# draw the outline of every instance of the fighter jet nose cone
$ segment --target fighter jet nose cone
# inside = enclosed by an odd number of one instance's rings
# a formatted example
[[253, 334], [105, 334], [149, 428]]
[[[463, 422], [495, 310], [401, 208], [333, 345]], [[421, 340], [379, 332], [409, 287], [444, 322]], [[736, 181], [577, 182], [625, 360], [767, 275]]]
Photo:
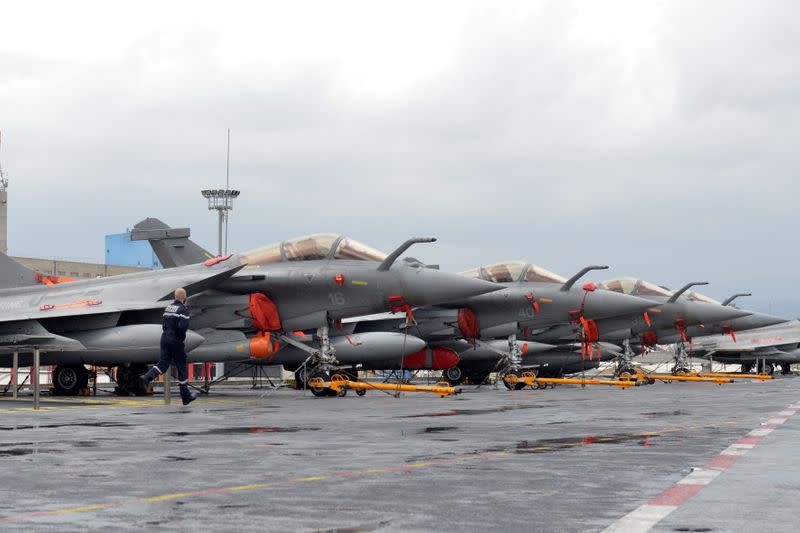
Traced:
[[748, 316], [738, 318], [730, 321], [727, 325], [731, 325], [737, 331], [760, 328], [780, 324], [788, 321], [784, 318], [762, 313], [755, 312]]
[[585, 312], [587, 317], [592, 318], [605, 318], [618, 316], [637, 315], [660, 305], [658, 302], [653, 301], [638, 297], [619, 293], [612, 291], [598, 290], [593, 294], [589, 294], [585, 301]]
[[203, 336], [189, 329], [186, 333], [186, 338], [184, 343], [185, 347], [185, 351], [189, 351], [201, 345], [205, 340]]
[[503, 286], [478, 279], [458, 275], [427, 268], [420, 268], [416, 269], [408, 268], [403, 277], [406, 298], [412, 306], [424, 306], [463, 302], [471, 297], [498, 290]]
[[704, 324], [712, 324], [724, 322], [751, 315], [751, 312], [737, 309], [736, 308], [706, 303], [694, 302], [691, 308], [690, 314], [694, 316], [697, 321]]

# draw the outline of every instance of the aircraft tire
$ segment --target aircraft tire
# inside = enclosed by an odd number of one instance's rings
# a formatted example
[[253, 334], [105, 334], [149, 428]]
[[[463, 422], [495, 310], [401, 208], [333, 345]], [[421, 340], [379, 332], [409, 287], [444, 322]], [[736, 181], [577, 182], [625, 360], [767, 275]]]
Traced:
[[[515, 383], [510, 383], [503, 378], [503, 383], [507, 389], [512, 390], [522, 390], [527, 384], [523, 382]], [[520, 376], [519, 372], [514, 371], [510, 371], [503, 375], [506, 376], [513, 375], [519, 378]]]
[[758, 369], [760, 373], [764, 373], [768, 375], [773, 375], [774, 373], [774, 366], [772, 363], [766, 362], [766, 363], [758, 365]]
[[296, 390], [303, 390], [305, 387], [305, 378], [308, 372], [306, 367], [302, 367], [294, 372], [295, 382], [295, 386]]
[[791, 365], [789, 364], [785, 364], [781, 365], [781, 374], [783, 375], [787, 375], [791, 373]]
[[455, 366], [444, 370], [442, 374], [442, 380], [443, 380], [454, 386], [462, 384], [466, 378], [466, 374], [463, 369], [457, 366]]
[[[316, 387], [309, 385], [308, 388], [314, 396], [319, 397], [327, 397], [331, 395], [331, 393], [336, 394], [335, 392], [330, 389], [326, 387]], [[330, 376], [329, 372], [322, 370], [311, 371], [309, 378], [319, 378], [326, 382], [330, 381]]]
[[89, 373], [85, 366], [81, 365], [57, 365], [53, 371], [53, 376], [54, 394], [62, 396], [74, 396], [80, 394], [80, 391], [87, 388]]
[[115, 376], [115, 380], [117, 384], [115, 388], [115, 394], [119, 396], [145, 396], [151, 394], [152, 390], [148, 387], [147, 389], [143, 388], [138, 377], [148, 371], [147, 364], [136, 363], [128, 366], [124, 365], [120, 365], [116, 367]]

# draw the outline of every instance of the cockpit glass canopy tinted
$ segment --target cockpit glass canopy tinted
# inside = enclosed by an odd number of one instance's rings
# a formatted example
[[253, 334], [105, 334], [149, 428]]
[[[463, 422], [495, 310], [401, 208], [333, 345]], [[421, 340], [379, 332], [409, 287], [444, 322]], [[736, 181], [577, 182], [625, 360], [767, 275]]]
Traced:
[[524, 276], [523, 281], [532, 282], [553, 283], [564, 284], [568, 279], [536, 265], [530, 264], [527, 269]]
[[683, 294], [691, 300], [699, 301], [701, 302], [715, 304], [720, 305], [722, 303], [712, 298], [697, 292], [693, 291], [688, 291]]
[[608, 280], [599, 284], [600, 288], [629, 295], [640, 296], [653, 296], [670, 297], [674, 292], [644, 280], [640, 280], [635, 278], [619, 278], [612, 280]]
[[286, 260], [291, 261], [303, 261], [325, 259], [330, 253], [332, 248], [339, 236], [335, 234], [324, 234], [319, 234], [304, 236], [284, 241], [283, 246], [283, 250]]
[[241, 259], [243, 263], [252, 265], [274, 263], [284, 261], [305, 261], [326, 259], [330, 256], [335, 245], [336, 250], [332, 257], [336, 259], [361, 260], [368, 261], [383, 261], [387, 255], [355, 240], [330, 233], [322, 233], [299, 237], [252, 250], [241, 254]]
[[349, 238], [343, 238], [337, 247], [334, 257], [336, 259], [372, 261], [382, 262], [388, 255], [360, 242]]
[[567, 279], [548, 271], [540, 267], [521, 261], [510, 261], [490, 265], [462, 272], [462, 275], [469, 277], [483, 279], [487, 281], [498, 283], [507, 283], [519, 281], [532, 282], [556, 283], [563, 284]]

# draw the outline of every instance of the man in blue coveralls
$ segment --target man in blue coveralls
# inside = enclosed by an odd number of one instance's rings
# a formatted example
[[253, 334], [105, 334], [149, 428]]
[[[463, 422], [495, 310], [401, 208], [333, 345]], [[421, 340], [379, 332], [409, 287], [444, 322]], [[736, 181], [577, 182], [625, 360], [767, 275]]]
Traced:
[[154, 378], [165, 373], [172, 364], [176, 368], [178, 374], [180, 393], [183, 405], [187, 405], [196, 399], [196, 395], [191, 393], [188, 384], [187, 357], [185, 351], [184, 343], [189, 323], [190, 313], [186, 303], [187, 295], [185, 289], [177, 288], [174, 294], [175, 300], [165, 308], [162, 318], [162, 334], [160, 344], [160, 357], [159, 362], [140, 378], [143, 387], [147, 387]]

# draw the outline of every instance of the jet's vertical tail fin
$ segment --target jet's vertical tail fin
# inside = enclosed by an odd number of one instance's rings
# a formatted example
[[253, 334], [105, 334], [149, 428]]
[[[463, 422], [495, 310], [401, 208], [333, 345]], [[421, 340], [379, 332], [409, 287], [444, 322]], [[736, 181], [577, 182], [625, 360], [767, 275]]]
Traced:
[[37, 285], [37, 279], [36, 272], [11, 259], [8, 255], [0, 252], [0, 289], [4, 289], [28, 286]]
[[189, 239], [190, 233], [189, 228], [172, 228], [157, 218], [146, 218], [134, 226], [131, 235], [131, 240], [148, 240], [162, 267], [169, 268], [200, 263], [215, 256]]

